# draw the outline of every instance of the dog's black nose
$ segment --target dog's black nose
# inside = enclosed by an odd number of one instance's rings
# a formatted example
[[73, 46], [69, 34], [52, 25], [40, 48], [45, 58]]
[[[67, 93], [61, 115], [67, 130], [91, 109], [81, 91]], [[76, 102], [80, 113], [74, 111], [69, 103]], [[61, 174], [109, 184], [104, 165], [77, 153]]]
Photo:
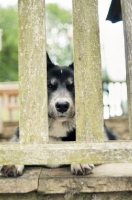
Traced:
[[59, 112], [63, 113], [67, 111], [69, 107], [69, 103], [67, 102], [57, 102], [55, 105], [58, 112]]

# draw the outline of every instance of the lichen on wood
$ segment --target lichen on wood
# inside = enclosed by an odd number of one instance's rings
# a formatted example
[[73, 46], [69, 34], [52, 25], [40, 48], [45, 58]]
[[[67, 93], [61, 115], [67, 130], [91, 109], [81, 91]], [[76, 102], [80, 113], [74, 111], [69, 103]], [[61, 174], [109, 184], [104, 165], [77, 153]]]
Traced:
[[90, 143], [88, 144], [84, 143], [72, 144], [68, 143], [56, 144], [25, 144], [27, 145], [13, 144], [9, 143], [4, 145], [0, 145], [0, 164], [9, 164], [7, 165], [14, 164], [22, 164], [29, 165], [36, 164], [34, 165], [55, 164], [63, 164], [82, 163], [80, 164], [93, 163], [97, 164], [104, 163], [122, 163], [132, 163], [132, 142], [128, 142], [124, 141], [126, 142], [116, 142], [94, 143]]
[[129, 125], [131, 140], [132, 138], [132, 41], [131, 43], [132, 37], [132, 5], [132, 1], [130, 0], [124, 1], [126, 0], [121, 0], [122, 13], [124, 28], [125, 49], [126, 59], [126, 76], [127, 86], [128, 104], [129, 121]]
[[73, 0], [73, 10], [74, 44], [74, 64], [75, 78], [76, 100], [76, 117], [77, 137], [77, 141], [80, 142], [84, 141], [91, 142], [103, 141], [104, 137], [103, 132], [103, 116], [102, 93], [102, 85], [101, 74], [100, 51], [99, 39], [98, 16], [98, 5], [97, 0]]
[[38, 0], [29, 0], [31, 1], [23, 0], [19, 0], [18, 4], [19, 22], [19, 84], [20, 106], [20, 135], [21, 143], [43, 143], [47, 142], [48, 138], [48, 129], [47, 108], [47, 68], [46, 64], [45, 35], [45, 4], [44, 0], [36, 1]]

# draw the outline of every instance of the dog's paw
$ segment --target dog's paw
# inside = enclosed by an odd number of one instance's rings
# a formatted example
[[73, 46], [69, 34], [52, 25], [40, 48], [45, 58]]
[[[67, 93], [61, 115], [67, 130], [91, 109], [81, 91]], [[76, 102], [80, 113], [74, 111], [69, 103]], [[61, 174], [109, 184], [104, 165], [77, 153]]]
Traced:
[[92, 164], [71, 164], [71, 170], [72, 174], [79, 175], [83, 175], [90, 174], [94, 168], [94, 165]]
[[4, 176], [9, 177], [7, 176], [14, 177], [22, 175], [24, 169], [24, 165], [1, 165], [0, 168], [0, 173]]

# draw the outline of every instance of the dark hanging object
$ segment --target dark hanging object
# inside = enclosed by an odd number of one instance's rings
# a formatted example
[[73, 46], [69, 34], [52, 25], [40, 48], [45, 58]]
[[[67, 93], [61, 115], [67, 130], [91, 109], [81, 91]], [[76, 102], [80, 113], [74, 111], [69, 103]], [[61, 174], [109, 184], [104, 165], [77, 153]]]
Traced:
[[108, 20], [112, 22], [113, 23], [114, 23], [118, 22], [122, 20], [121, 9], [121, 4], [120, 0], [112, 0], [108, 13], [106, 20]]

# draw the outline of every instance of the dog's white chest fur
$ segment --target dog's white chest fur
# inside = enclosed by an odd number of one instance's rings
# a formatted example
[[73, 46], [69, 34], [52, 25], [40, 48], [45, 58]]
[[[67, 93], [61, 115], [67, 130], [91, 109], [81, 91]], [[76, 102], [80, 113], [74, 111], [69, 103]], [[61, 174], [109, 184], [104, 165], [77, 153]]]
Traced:
[[75, 119], [73, 118], [69, 120], [65, 121], [54, 120], [54, 119], [49, 118], [49, 142], [51, 143], [55, 143], [59, 141], [62, 141], [62, 137], [67, 137], [67, 133], [73, 130], [74, 128], [75, 130]]
[[55, 137], [58, 138], [62, 137], [66, 137], [66, 136], [68, 129], [65, 125], [61, 124], [63, 123], [59, 121], [54, 121], [52, 124], [52, 126], [50, 126], [49, 131], [49, 136]]

